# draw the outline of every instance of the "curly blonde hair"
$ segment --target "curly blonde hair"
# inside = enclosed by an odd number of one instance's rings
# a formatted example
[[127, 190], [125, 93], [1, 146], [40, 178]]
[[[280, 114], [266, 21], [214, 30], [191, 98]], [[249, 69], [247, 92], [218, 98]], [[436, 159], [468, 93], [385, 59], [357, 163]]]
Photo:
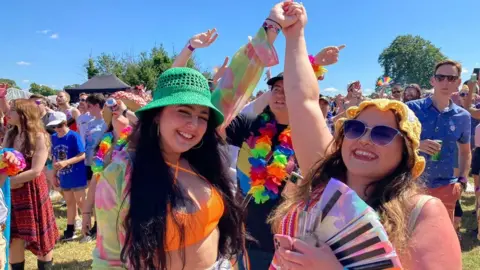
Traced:
[[[421, 180], [413, 178], [411, 171], [415, 164], [413, 148], [410, 141], [407, 136], [402, 136], [405, 138], [402, 153], [402, 158], [395, 170], [381, 179], [372, 183], [365, 188], [365, 196], [367, 190], [372, 191], [369, 195], [366, 203], [376, 210], [379, 215], [391, 242], [394, 246], [398, 253], [408, 255], [408, 242], [410, 233], [408, 230], [408, 221], [412, 207], [412, 200], [415, 196], [423, 193], [423, 185]], [[345, 182], [347, 169], [342, 157], [341, 150], [344, 138], [344, 131], [343, 126], [337, 130], [333, 140], [330, 145], [331, 154], [326, 153], [325, 158], [318, 161], [306, 176], [295, 193], [290, 195], [270, 216], [269, 221], [272, 225], [273, 231], [277, 232], [284, 217], [301, 202], [307, 201], [313, 190], [323, 189], [331, 178], [335, 178]], [[395, 114], [398, 123], [400, 121], [400, 117], [392, 110]]]
[[6, 138], [6, 144], [9, 148], [14, 146], [14, 141], [17, 135], [23, 136], [24, 144], [22, 145], [22, 149], [16, 149], [19, 151], [27, 158], [31, 158], [34, 154], [36, 146], [36, 137], [39, 134], [44, 134], [47, 148], [49, 150], [51, 145], [50, 138], [47, 132], [46, 132], [41, 119], [41, 113], [39, 107], [34, 101], [27, 99], [16, 99], [11, 102], [11, 109], [14, 110], [18, 113], [22, 132], [20, 135], [17, 126], [12, 127], [7, 131]]

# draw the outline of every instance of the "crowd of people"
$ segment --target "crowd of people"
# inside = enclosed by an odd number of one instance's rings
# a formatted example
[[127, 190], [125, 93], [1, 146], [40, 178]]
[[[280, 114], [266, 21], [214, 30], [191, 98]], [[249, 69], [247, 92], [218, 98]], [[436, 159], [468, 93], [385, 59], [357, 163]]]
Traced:
[[[336, 64], [344, 46], [326, 47], [313, 57], [308, 55], [304, 30], [307, 23], [306, 9], [301, 3], [283, 2], [274, 6], [256, 34], [222, 66], [210, 81], [196, 70], [185, 67], [194, 50], [210, 46], [218, 36], [214, 29], [192, 37], [175, 60], [172, 67], [159, 76], [157, 87], [150, 96], [140, 88], [114, 93], [108, 97], [100, 93], [80, 94], [78, 103], [72, 107], [68, 92], [58, 92], [55, 107], [44, 97], [35, 94], [28, 99], [5, 100], [8, 85], [0, 85], [0, 109], [4, 115], [3, 148], [12, 148], [23, 154], [27, 168], [9, 179], [0, 174], [4, 186], [0, 203], [0, 218], [8, 261], [5, 265], [14, 270], [25, 268], [25, 249], [38, 257], [38, 269], [52, 269], [56, 241], [73, 241], [80, 229], [83, 241], [96, 241], [92, 269], [345, 269], [330, 247], [317, 239], [302, 239], [295, 230], [303, 212], [309, 213], [319, 201], [326, 186], [332, 178], [342, 181], [375, 210], [405, 269], [462, 269], [459, 230], [462, 212], [459, 200], [470, 174], [474, 177], [475, 192], [480, 194], [480, 112], [477, 80], [461, 81], [462, 67], [458, 62], [450, 60], [439, 62], [432, 70], [431, 84], [434, 91], [423, 91], [418, 84], [385, 84], [370, 98], [364, 97], [359, 80], [348, 84], [346, 97], [338, 96], [332, 99], [320, 94], [319, 82], [328, 74], [325, 66]], [[274, 41], [281, 32], [286, 38], [284, 71], [276, 76], [267, 75], [269, 90], [254, 97], [250, 97], [265, 69], [278, 64]], [[62, 235], [58, 231], [50, 197], [59, 191], [67, 207], [67, 226]], [[287, 235], [293, 238], [290, 249], [274, 245], [274, 234]]]

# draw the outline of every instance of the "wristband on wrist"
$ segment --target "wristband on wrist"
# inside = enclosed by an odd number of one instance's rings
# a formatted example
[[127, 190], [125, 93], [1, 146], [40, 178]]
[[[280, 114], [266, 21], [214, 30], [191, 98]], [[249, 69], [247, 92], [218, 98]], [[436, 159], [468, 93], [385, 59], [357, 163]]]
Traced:
[[263, 27], [266, 32], [271, 29], [272, 30], [276, 32], [276, 34], [280, 34], [279, 33], [281, 29], [282, 28], [279, 28], [277, 23], [271, 23], [272, 20], [267, 19], [263, 24]]
[[82, 213], [82, 215], [90, 215], [93, 213], [91, 212], [86, 212]]
[[190, 41], [188, 41], [187, 48], [192, 52], [196, 49], [191, 45]]
[[460, 176], [462, 177], [458, 177], [458, 182], [463, 183], [461, 184], [466, 184], [468, 181], [466, 177]]
[[282, 30], [282, 26], [276, 21], [272, 19], [268, 18], [265, 20], [268, 21], [272, 22], [276, 24], [280, 30]]

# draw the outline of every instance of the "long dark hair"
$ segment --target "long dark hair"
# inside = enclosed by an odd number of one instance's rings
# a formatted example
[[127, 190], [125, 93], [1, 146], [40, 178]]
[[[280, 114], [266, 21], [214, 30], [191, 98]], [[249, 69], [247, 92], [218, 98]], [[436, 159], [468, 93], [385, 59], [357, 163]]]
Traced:
[[[155, 121], [156, 116], [161, 113], [161, 109], [143, 112], [130, 139], [131, 148], [134, 153], [130, 185], [128, 192], [130, 207], [124, 221], [123, 225], [126, 232], [126, 240], [121, 252], [121, 259], [135, 269], [165, 269], [167, 261], [165, 248], [166, 236], [166, 222], [169, 206], [173, 209], [179, 206], [183, 206], [188, 199], [174, 183], [174, 176], [163, 158], [158, 130], [158, 125]], [[225, 212], [219, 222], [218, 226], [220, 234], [218, 251], [220, 256], [229, 258], [241, 252], [244, 236], [242, 223], [243, 219], [240, 202], [235, 199], [233, 193], [233, 181], [229, 177], [226, 171], [227, 167], [225, 161], [229, 159], [224, 152], [219, 149], [219, 145], [225, 143], [216, 132], [215, 119], [211, 113], [206, 132], [203, 138], [203, 144], [197, 149], [191, 149], [181, 155], [187, 161], [195, 172], [204, 177], [217, 189], [223, 199]], [[185, 266], [184, 229], [180, 222], [175, 221], [181, 233], [180, 237], [181, 255], [184, 267]]]

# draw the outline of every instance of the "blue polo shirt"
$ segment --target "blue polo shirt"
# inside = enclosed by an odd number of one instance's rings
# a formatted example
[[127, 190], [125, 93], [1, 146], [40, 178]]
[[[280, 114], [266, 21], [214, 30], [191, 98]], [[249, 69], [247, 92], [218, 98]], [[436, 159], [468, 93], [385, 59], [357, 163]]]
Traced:
[[440, 112], [433, 104], [431, 97], [412, 101], [406, 103], [415, 114], [421, 123], [422, 127], [421, 140], [442, 140], [442, 147], [440, 153], [440, 161], [432, 161], [430, 155], [423, 153], [420, 154], [426, 158], [426, 168], [423, 175], [429, 188], [435, 188], [451, 184], [459, 181], [454, 175], [454, 169], [457, 152], [457, 142], [461, 144], [470, 143], [471, 137], [471, 116], [469, 112], [450, 101], [450, 105], [444, 111]]

